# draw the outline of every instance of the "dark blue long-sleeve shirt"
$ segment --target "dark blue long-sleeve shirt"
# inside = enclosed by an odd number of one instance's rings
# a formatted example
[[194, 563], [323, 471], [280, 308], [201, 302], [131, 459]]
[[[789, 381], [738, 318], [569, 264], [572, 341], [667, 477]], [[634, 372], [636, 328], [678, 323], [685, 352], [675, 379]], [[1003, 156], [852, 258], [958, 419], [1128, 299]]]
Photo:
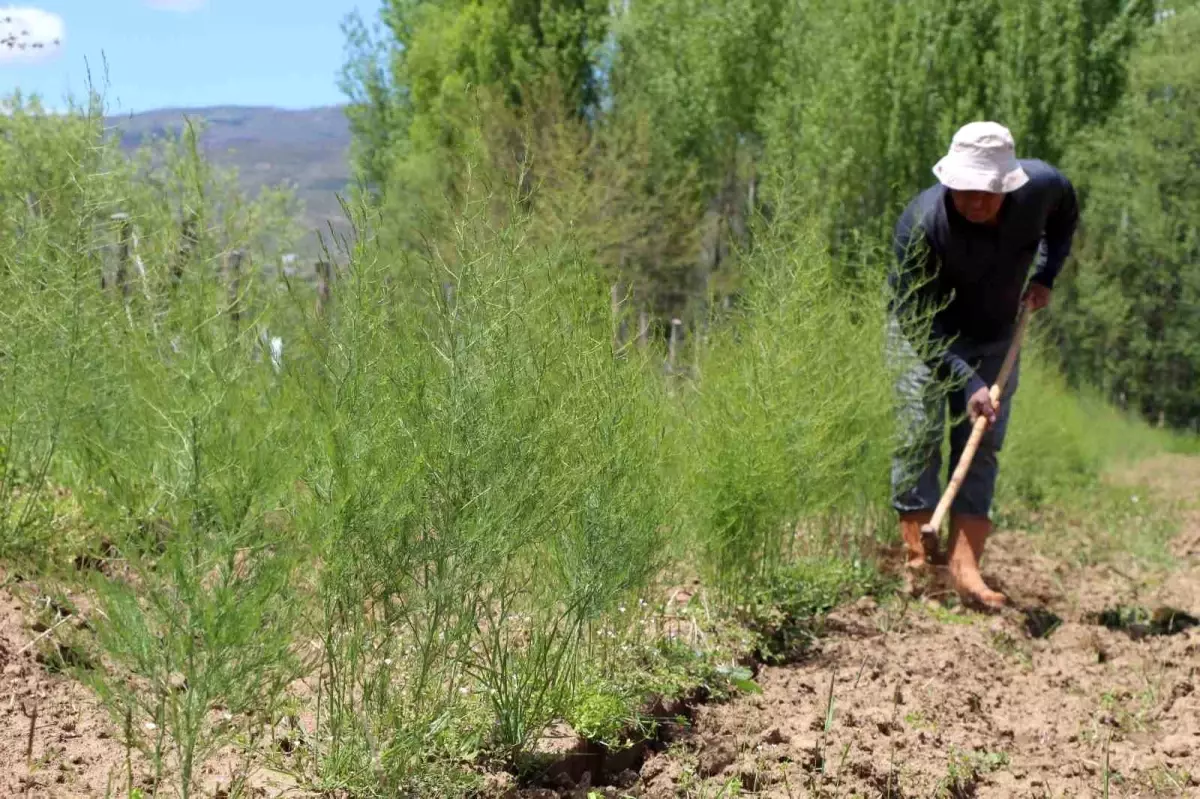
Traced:
[[915, 196], [897, 222], [894, 233], [895, 265], [889, 276], [891, 309], [907, 332], [910, 321], [934, 311], [929, 331], [935, 351], [931, 364], [939, 376], [964, 379], [971, 393], [987, 385], [966, 362], [951, 350], [950, 341], [961, 338], [980, 344], [1001, 343], [1010, 339], [1028, 279], [1051, 288], [1069, 253], [1080, 214], [1073, 185], [1060, 171], [1040, 160], [1027, 159], [1020, 162], [1029, 179], [1024, 186], [1006, 196], [995, 226], [968, 222], [954, 208], [949, 189], [938, 183]]

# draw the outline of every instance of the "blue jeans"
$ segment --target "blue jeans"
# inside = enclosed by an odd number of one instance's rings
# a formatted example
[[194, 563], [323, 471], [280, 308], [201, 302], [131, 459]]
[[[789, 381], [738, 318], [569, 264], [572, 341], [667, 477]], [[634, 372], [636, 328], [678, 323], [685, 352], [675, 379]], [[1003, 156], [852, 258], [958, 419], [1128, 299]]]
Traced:
[[[950, 458], [946, 465], [947, 481], [957, 464], [973, 429], [966, 410], [969, 397], [967, 386], [947, 386], [937, 379], [902, 333], [894, 317], [889, 320], [888, 339], [889, 358], [901, 368], [895, 387], [899, 404], [900, 444], [894, 455], [891, 475], [893, 508], [901, 513], [934, 509], [941, 498], [942, 445], [948, 408], [950, 417]], [[990, 516], [998, 468], [998, 456], [1005, 438], [1014, 395], [1019, 383], [1019, 355], [1002, 396], [996, 422], [988, 427], [951, 508], [951, 512], [962, 515]], [[958, 339], [950, 348], [966, 361], [990, 387], [997, 378], [1009, 345], [1008, 341], [980, 344]]]

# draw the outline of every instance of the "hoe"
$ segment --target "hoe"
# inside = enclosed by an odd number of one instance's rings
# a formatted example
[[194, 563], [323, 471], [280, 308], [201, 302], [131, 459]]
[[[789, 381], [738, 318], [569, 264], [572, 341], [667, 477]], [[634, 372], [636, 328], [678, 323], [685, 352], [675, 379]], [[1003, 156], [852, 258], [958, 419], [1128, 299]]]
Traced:
[[[975, 421], [971, 435], [931, 519], [921, 530], [922, 542], [926, 552], [940, 552], [939, 533], [944, 519], [963, 482], [989, 423], [985, 416], [981, 415]], [[989, 390], [993, 406], [998, 404], [1008, 380], [1023, 340], [1030, 312], [1029, 306], [1023, 304], [1012, 340], [996, 380]]]

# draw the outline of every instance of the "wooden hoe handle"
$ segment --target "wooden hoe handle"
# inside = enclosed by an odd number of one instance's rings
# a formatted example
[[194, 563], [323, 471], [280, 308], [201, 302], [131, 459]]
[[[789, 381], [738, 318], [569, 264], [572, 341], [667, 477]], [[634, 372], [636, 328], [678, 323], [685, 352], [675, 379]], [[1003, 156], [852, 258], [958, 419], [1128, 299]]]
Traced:
[[[974, 423], [971, 435], [947, 486], [929, 523], [922, 527], [922, 532], [935, 534], [939, 531], [952, 503], [959, 491], [989, 423], [985, 416], [980, 415]], [[1021, 310], [1013, 337], [996, 381], [990, 388], [990, 394], [993, 405], [998, 404], [1011, 373], [1019, 350], [1022, 344], [1030, 312], [1028, 305], [1023, 305]]]

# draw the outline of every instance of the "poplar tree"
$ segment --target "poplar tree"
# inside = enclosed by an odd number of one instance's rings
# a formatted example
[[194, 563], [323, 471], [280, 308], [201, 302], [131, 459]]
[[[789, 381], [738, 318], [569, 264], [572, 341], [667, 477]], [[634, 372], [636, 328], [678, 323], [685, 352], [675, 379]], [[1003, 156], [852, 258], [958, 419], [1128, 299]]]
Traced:
[[1076, 254], [1060, 281], [1054, 319], [1064, 369], [1075, 383], [1097, 385], [1112, 400], [1155, 421], [1174, 426], [1200, 427], [1200, 173], [1200, 64], [1194, 45], [1200, 38], [1200, 7], [1192, 6], [1163, 15], [1132, 56], [1130, 86], [1113, 117], [1081, 137], [1067, 158], [1067, 168], [1076, 179], [1085, 209]]

